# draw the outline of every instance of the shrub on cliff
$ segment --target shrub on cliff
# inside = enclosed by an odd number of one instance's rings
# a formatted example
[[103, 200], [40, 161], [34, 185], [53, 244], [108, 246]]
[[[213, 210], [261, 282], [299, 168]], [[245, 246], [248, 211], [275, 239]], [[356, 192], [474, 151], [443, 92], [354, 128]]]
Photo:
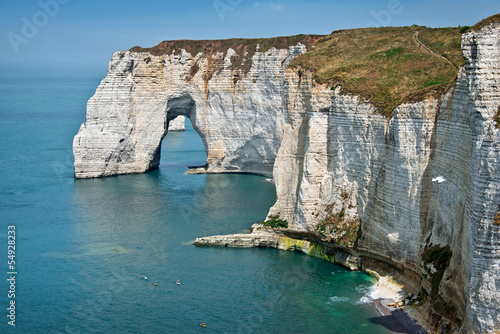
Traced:
[[279, 213], [275, 215], [269, 215], [267, 220], [262, 221], [261, 224], [268, 227], [275, 228], [288, 228], [288, 221], [280, 218], [280, 213]]
[[333, 212], [334, 205], [332, 204], [327, 206], [326, 210], [327, 216], [316, 226], [317, 233], [323, 237], [329, 238], [331, 242], [335, 243], [342, 247], [349, 248], [356, 248], [358, 239], [361, 235], [361, 230], [360, 221], [357, 219], [348, 219], [345, 215], [345, 209], [343, 206], [340, 212]]

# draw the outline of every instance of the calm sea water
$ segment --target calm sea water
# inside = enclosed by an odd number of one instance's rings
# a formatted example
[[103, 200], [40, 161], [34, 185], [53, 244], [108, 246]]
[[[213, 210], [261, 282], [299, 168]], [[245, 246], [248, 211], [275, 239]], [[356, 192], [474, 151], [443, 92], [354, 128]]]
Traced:
[[[104, 69], [36, 70], [2, 70], [0, 85], [0, 269], [2, 280], [0, 286], [0, 333], [338, 333], [387, 333], [371, 303], [365, 301], [374, 282], [367, 274], [355, 272], [297, 253], [265, 249], [198, 248], [189, 244], [198, 236], [244, 232], [252, 223], [262, 220], [275, 200], [275, 188], [262, 177], [250, 175], [184, 175], [188, 165], [203, 164], [206, 157], [201, 140], [191, 127], [184, 133], [169, 133], [164, 142], [160, 169], [146, 174], [87, 180], [73, 180], [71, 141], [84, 119], [86, 102], [106, 73]], [[9, 298], [7, 241], [9, 225], [15, 225], [16, 241], [16, 262], [15, 299]], [[15, 300], [15, 328], [8, 325], [7, 308], [11, 300]], [[206, 328], [199, 326], [204, 320]]]

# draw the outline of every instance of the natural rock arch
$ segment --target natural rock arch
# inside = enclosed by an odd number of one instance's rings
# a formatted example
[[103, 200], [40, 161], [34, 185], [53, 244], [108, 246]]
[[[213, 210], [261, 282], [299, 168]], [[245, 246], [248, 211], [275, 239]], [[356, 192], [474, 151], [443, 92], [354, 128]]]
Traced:
[[244, 77], [232, 67], [235, 51], [229, 48], [226, 53], [217, 53], [206, 59], [201, 52], [195, 56], [182, 50], [181, 54], [155, 55], [145, 52], [116, 52], [111, 59], [107, 75], [92, 98], [88, 102], [86, 119], [74, 139], [75, 178], [87, 178], [146, 172], [159, 167], [161, 143], [166, 134], [169, 122], [180, 114], [187, 116], [203, 141], [207, 155], [207, 166], [204, 172], [215, 173], [242, 172], [272, 176], [274, 163], [280, 146], [283, 133], [283, 80], [286, 68], [295, 56], [305, 51], [305, 46], [300, 44], [284, 49], [272, 48], [265, 52], [256, 52], [252, 59], [252, 66]]
[[186, 94], [179, 97], [172, 98], [167, 101], [165, 113], [166, 121], [166, 127], [160, 142], [156, 150], [154, 158], [154, 164], [151, 169], [158, 168], [161, 158], [161, 146], [165, 137], [167, 136], [170, 127], [170, 123], [179, 116], [183, 116], [190, 120], [191, 124], [193, 128], [201, 138], [204, 146], [205, 152], [207, 152], [207, 144], [202, 132], [199, 127], [196, 123], [196, 103], [192, 96], [188, 94]]

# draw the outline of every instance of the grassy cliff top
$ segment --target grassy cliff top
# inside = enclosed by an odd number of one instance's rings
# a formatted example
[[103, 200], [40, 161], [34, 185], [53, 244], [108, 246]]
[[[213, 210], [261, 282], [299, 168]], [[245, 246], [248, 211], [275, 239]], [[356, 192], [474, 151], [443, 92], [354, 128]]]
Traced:
[[287, 49], [291, 46], [295, 46], [299, 43], [304, 44], [309, 51], [312, 45], [325, 36], [319, 35], [297, 35], [295, 36], [270, 38], [250, 39], [237, 38], [222, 40], [184, 40], [164, 41], [157, 45], [151, 48], [143, 48], [136, 46], [129, 50], [132, 52], [148, 52], [153, 55], [159, 56], [161, 55], [180, 54], [181, 50], [183, 49], [190, 53], [193, 57], [202, 52], [205, 57], [211, 59], [213, 54], [221, 52], [225, 55], [229, 48], [236, 50], [236, 55], [232, 58], [233, 69], [240, 69], [246, 74], [249, 70], [251, 66], [251, 59], [257, 51], [261, 52], [265, 52], [272, 48], [281, 49]]
[[148, 52], [153, 55], [157, 56], [164, 55], [169, 55], [173, 53], [180, 54], [181, 50], [183, 49], [190, 53], [194, 58], [198, 53], [211, 54], [221, 52], [225, 54], [230, 47], [238, 53], [242, 51], [254, 54], [257, 50], [257, 46], [259, 46], [258, 51], [265, 52], [272, 48], [283, 49], [287, 49], [288, 47], [297, 45], [299, 42], [305, 45], [308, 49], [323, 36], [319, 35], [297, 35], [295, 36], [249, 39], [237, 38], [222, 40], [184, 40], [164, 41], [153, 47], [149, 48], [144, 48], [137, 46], [130, 49], [131, 52]]
[[471, 30], [479, 30], [486, 26], [487, 26], [493, 23], [500, 23], [500, 14], [495, 14], [497, 15], [494, 15], [482, 20], [472, 27], [471, 26]]
[[[265, 52], [272, 48], [281, 49], [287, 49], [291, 46], [295, 46], [299, 43], [305, 44], [307, 50], [310, 50], [312, 45], [325, 36], [320, 35], [295, 35], [297, 36], [252, 39], [241, 39], [236, 38], [224, 40], [184, 40], [164, 41], [157, 45], [151, 48], [134, 47], [129, 50], [132, 52], [147, 52], [156, 56], [176, 54], [180, 54], [183, 49], [187, 51], [194, 57], [201, 52], [204, 58], [208, 59], [208, 66], [203, 78], [205, 82], [205, 89], [207, 94], [208, 82], [214, 74], [223, 69], [223, 59], [213, 57], [214, 54], [221, 53], [226, 54], [229, 48], [235, 50], [236, 54], [231, 57], [231, 69], [235, 71], [234, 76], [235, 83], [250, 71], [252, 63], [251, 59], [257, 51], [261, 52]], [[198, 63], [193, 61], [190, 73], [186, 79], [189, 80], [198, 72], [199, 67]]]
[[434, 29], [418, 26], [409, 27], [391, 27], [358, 29], [335, 31], [317, 42], [311, 51], [295, 58], [290, 66], [294, 68], [313, 71], [317, 83], [330, 85], [333, 89], [341, 85], [342, 92], [360, 96], [375, 105], [382, 114], [391, 116], [393, 109], [401, 103], [418, 101], [431, 96], [441, 96], [450, 86], [456, 78], [459, 67], [465, 63], [461, 53], [461, 28], [444, 28]]
[[[257, 51], [265, 52], [272, 48], [283, 49], [302, 43], [306, 45], [308, 52], [295, 58], [289, 66], [295, 69], [312, 71], [316, 83], [330, 85], [333, 90], [340, 85], [342, 93], [357, 95], [375, 105], [380, 113], [390, 117], [395, 107], [403, 103], [420, 101], [429, 97], [439, 97], [453, 84], [459, 69], [465, 62], [461, 54], [461, 34], [468, 31], [469, 27], [444, 28], [429, 28], [415, 25], [408, 27], [391, 27], [356, 29], [334, 31], [329, 36], [309, 35], [256, 39], [190, 40], [165, 41], [151, 48], [132, 47], [131, 52], [148, 52], [153, 55], [179, 54], [183, 48], [194, 57], [201, 52], [208, 61], [208, 70], [204, 78], [206, 82], [223, 67], [223, 61], [212, 55], [221, 52], [225, 54], [230, 47], [237, 52], [231, 60], [236, 82], [250, 70], [252, 57]], [[478, 30], [492, 23], [500, 23], [500, 13], [481, 21], [469, 29]], [[195, 75], [198, 70], [198, 66], [194, 61], [188, 78]]]
[[[223, 59], [214, 59], [213, 55], [220, 52], [225, 54], [229, 48], [235, 50], [236, 54], [231, 57], [231, 69], [240, 72], [235, 75], [235, 82], [248, 73], [252, 64], [251, 60], [257, 51], [261, 52], [265, 52], [272, 48], [281, 49], [287, 49], [291, 46], [295, 46], [299, 43], [305, 44], [307, 50], [310, 50], [312, 45], [325, 36], [320, 35], [295, 35], [297, 36], [252, 39], [237, 38], [222, 40], [184, 40], [164, 41], [151, 48], [134, 47], [129, 50], [132, 52], [147, 52], [156, 56], [176, 54], [180, 54], [182, 49], [186, 50], [194, 57], [201, 52], [204, 57], [208, 59], [208, 69], [204, 76], [205, 86], [214, 74], [223, 69]], [[188, 79], [195, 75], [198, 70], [198, 63], [193, 63]]]

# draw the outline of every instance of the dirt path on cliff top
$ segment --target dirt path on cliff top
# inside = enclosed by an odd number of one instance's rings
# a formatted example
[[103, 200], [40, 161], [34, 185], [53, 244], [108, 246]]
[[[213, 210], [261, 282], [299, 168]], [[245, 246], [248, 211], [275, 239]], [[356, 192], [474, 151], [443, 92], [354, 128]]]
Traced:
[[435, 56], [443, 59], [453, 66], [456, 67], [452, 62], [445, 57], [441, 55], [437, 52], [431, 48], [429, 47], [419, 39], [418, 34], [419, 36], [419, 32], [417, 30], [413, 36], [412, 35], [413, 40], [417, 46], [425, 52], [429, 53]]

